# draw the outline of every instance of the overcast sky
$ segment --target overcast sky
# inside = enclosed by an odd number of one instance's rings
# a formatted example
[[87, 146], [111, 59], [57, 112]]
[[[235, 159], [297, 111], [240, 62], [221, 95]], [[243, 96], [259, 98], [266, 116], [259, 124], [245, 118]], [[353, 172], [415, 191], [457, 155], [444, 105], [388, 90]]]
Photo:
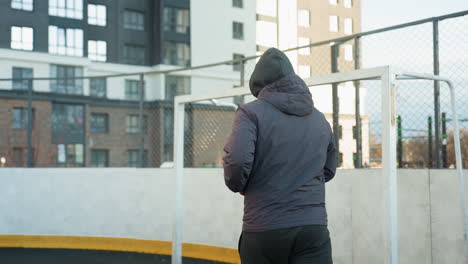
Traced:
[[367, 31], [373, 29], [394, 25], [430, 17], [442, 15], [461, 11], [468, 10], [468, 0], [362, 0], [362, 31]]
[[[419, 26], [375, 35], [364, 38], [362, 42], [363, 50], [363, 68], [385, 65], [393, 65], [408, 71], [431, 73], [433, 69], [432, 60], [432, 24], [427, 24]], [[362, 0], [362, 32], [432, 17], [468, 10], [468, 0]], [[441, 74], [455, 81], [457, 87], [467, 83], [466, 75], [461, 73], [466, 72], [468, 59], [466, 51], [468, 38], [465, 34], [468, 27], [468, 17], [443, 22], [439, 25], [440, 55], [440, 61]], [[433, 114], [432, 82], [399, 82], [397, 91], [398, 113], [404, 119], [406, 128], [419, 129], [427, 129], [426, 117]], [[370, 115], [370, 121], [376, 123], [380, 120], [380, 105], [378, 89], [367, 89], [366, 108]], [[468, 109], [464, 103], [467, 99], [460, 99], [457, 104], [461, 118], [467, 118]], [[447, 89], [441, 89], [442, 111], [446, 111], [449, 105]], [[468, 99], [468, 92], [461, 92], [457, 95]], [[371, 128], [380, 131], [380, 127], [377, 125]], [[370, 83], [365, 83], [369, 88], [373, 88]]]

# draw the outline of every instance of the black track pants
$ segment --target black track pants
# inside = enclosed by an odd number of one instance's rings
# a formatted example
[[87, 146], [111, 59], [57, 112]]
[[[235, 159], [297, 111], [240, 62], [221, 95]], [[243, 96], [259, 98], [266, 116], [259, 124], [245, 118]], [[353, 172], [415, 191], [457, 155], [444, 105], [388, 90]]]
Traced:
[[331, 243], [329, 233], [327, 226], [321, 225], [310, 225], [298, 227], [261, 232], [242, 232], [239, 242], [239, 251], [242, 264], [332, 264], [332, 254]]

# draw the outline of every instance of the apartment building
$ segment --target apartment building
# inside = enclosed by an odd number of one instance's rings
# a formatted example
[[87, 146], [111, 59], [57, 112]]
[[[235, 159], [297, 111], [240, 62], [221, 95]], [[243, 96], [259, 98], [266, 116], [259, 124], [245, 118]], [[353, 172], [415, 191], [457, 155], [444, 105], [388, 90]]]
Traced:
[[[360, 31], [361, 26], [360, 11], [360, 0], [320, 0], [316, 1], [300, 0], [288, 1], [290, 0], [257, 0], [257, 51], [262, 52], [271, 47], [277, 47], [281, 49], [287, 49], [353, 34]], [[295, 53], [291, 51], [288, 55], [295, 66], [299, 74], [304, 77], [308, 77], [312, 75], [317, 75], [326, 74], [331, 72], [330, 47], [326, 47], [320, 50], [302, 49]], [[339, 63], [342, 68], [350, 68], [354, 67], [353, 58], [354, 43], [345, 43], [340, 47], [339, 58]]]
[[[277, 47], [283, 50], [353, 34], [360, 31], [361, 25], [361, 0], [318, 0], [314, 1], [304, 0], [257, 0], [257, 52], [261, 53], [270, 47]], [[354, 167], [356, 148], [354, 130], [353, 115], [355, 111], [354, 106], [354, 88], [352, 83], [339, 84], [340, 112], [340, 125], [342, 129], [340, 144], [340, 148], [342, 159], [342, 166], [346, 168]], [[331, 45], [323, 45], [317, 47], [301, 49], [287, 53], [298, 75], [304, 78], [332, 73]], [[330, 85], [311, 88], [316, 107], [324, 113], [328, 113], [327, 118], [331, 123], [332, 103], [332, 89]], [[347, 42], [339, 45], [337, 61], [338, 69], [342, 71], [346, 71], [355, 69], [354, 42]], [[361, 114], [363, 114], [362, 130], [363, 146], [363, 164], [369, 164], [368, 135], [368, 127], [365, 109], [361, 107]], [[365, 89], [361, 89], [361, 100], [364, 100], [366, 93]]]
[[[128, 0], [9, 0], [0, 2], [0, 79], [50, 77], [58, 80], [35, 80], [31, 83], [20, 80], [0, 81], [0, 109], [3, 114], [0, 120], [0, 156], [6, 157], [6, 166], [26, 166], [27, 91], [32, 88], [33, 126], [32, 144], [35, 166], [136, 166], [143, 163], [147, 166], [157, 166], [172, 159], [172, 117], [171, 100], [177, 95], [238, 86], [239, 76], [237, 65], [225, 65], [215, 70], [189, 71], [167, 75], [145, 75], [142, 95], [138, 75], [103, 78], [80, 79], [84, 76], [94, 76], [181, 68], [229, 59], [240, 54], [253, 54], [255, 50], [255, 9], [249, 1]], [[140, 126], [138, 99], [144, 97], [144, 115]], [[206, 12], [213, 4], [222, 9], [224, 14]], [[214, 48], [215, 43], [224, 45], [221, 52]], [[214, 28], [212, 21], [220, 19]]]

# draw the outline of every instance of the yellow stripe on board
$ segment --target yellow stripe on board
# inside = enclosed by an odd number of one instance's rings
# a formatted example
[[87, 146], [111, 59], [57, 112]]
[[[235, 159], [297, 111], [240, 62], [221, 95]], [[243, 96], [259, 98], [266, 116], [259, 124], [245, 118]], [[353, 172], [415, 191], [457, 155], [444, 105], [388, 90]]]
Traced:
[[[131, 252], [165, 255], [171, 255], [172, 249], [172, 243], [168, 241], [159, 241], [123, 238], [101, 237], [65, 236], [22, 235], [0, 235], [0, 248], [36, 248], [59, 249], [73, 249], [118, 251]], [[240, 263], [239, 256], [236, 249], [226, 248], [197, 244], [183, 243], [183, 256], [192, 258], [236, 264]]]
[[183, 243], [182, 250], [184, 257], [188, 257], [192, 258], [209, 260], [222, 262], [229, 263], [233, 263], [240, 264], [240, 260], [239, 255], [237, 249], [219, 247], [204, 245], [197, 244]]

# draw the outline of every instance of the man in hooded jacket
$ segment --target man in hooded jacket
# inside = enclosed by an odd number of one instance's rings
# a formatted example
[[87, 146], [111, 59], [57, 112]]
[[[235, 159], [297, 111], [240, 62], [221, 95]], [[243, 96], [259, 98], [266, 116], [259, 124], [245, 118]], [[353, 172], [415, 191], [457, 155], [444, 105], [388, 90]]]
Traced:
[[250, 79], [250, 90], [257, 99], [238, 108], [231, 135], [224, 149], [225, 154], [223, 158], [225, 183], [230, 190], [244, 195], [244, 212], [242, 233], [239, 242], [239, 253], [243, 264], [295, 264], [308, 263], [327, 264], [332, 263], [331, 243], [327, 223], [327, 215], [325, 205], [325, 183], [334, 177], [336, 169], [336, 154], [334, 138], [329, 124], [322, 113], [315, 108], [309, 89], [303, 80], [295, 74], [292, 66], [286, 55], [277, 49], [270, 48], [260, 58]]

